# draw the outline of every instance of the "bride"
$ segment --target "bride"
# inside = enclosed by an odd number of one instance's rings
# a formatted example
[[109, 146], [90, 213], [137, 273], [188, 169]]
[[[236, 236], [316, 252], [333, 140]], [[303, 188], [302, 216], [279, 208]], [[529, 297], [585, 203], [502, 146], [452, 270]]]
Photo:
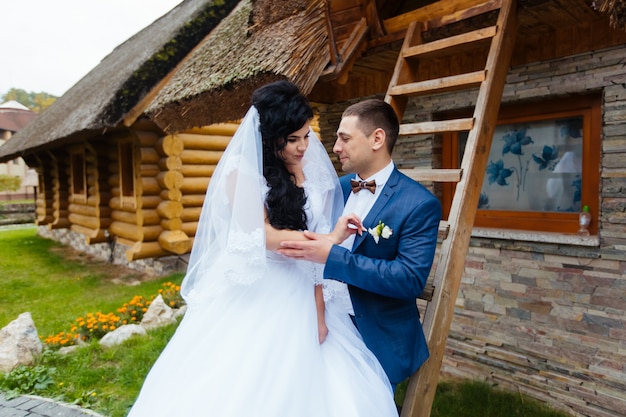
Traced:
[[343, 201], [336, 174], [324, 147], [309, 127], [313, 113], [309, 103], [294, 84], [285, 80], [263, 86], [254, 92], [251, 107], [218, 164], [208, 189], [182, 290], [188, 309], [176, 332], [152, 368], [130, 413], [130, 417], [180, 416], [243, 417], [398, 417], [390, 384], [376, 358], [366, 347], [346, 311], [349, 296], [344, 284], [322, 279], [322, 265], [289, 259], [274, 251], [282, 240], [304, 239], [302, 229], [324, 233], [335, 242], [340, 242], [363, 227], [355, 216], [340, 217]]

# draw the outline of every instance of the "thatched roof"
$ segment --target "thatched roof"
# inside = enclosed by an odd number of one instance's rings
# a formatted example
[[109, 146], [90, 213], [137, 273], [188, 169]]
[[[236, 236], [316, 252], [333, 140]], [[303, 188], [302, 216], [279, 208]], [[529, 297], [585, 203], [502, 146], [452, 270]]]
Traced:
[[146, 113], [165, 131], [172, 131], [236, 119], [242, 117], [249, 105], [252, 92], [261, 85], [279, 79], [289, 79], [298, 85], [305, 94], [310, 92], [329, 60], [327, 24], [325, 18], [325, 4], [322, 0], [281, 2], [269, 0], [242, 0], [235, 10], [198, 46], [148, 108]]
[[104, 132], [119, 125], [125, 115], [193, 49], [236, 5], [237, 0], [185, 0], [171, 11], [120, 45], [98, 65], [54, 103], [5, 144], [0, 147], [0, 162], [22, 154], [27, 150], [34, 151], [70, 142], [95, 132]]
[[609, 16], [609, 20], [612, 27], [619, 29], [626, 30], [626, 3], [622, 0], [594, 0], [592, 4], [593, 7]]

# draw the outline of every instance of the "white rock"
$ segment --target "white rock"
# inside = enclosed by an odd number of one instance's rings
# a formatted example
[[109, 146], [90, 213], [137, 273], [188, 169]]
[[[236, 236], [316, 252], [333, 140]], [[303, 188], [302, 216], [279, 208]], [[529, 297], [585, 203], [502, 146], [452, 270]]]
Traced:
[[129, 325], [124, 325], [108, 333], [100, 339], [99, 344], [105, 347], [111, 347], [120, 344], [135, 335], [146, 335], [146, 330], [142, 326], [135, 324], [127, 324]]
[[13, 321], [0, 330], [0, 372], [8, 372], [20, 365], [30, 365], [34, 363], [35, 358], [41, 354], [43, 347], [30, 313], [26, 312], [19, 315], [17, 319]]
[[166, 305], [160, 293], [152, 302], [144, 315], [140, 324], [147, 329], [152, 329], [171, 324], [176, 322], [175, 313], [173, 309]]

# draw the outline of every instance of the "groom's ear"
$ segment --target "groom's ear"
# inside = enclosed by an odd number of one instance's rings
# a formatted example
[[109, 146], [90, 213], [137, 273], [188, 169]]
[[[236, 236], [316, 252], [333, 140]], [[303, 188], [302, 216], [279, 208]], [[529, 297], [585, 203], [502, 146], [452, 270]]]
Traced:
[[386, 135], [385, 131], [381, 128], [377, 128], [373, 133], [373, 136], [372, 149], [376, 151], [380, 150], [381, 148], [385, 148], [386, 144]]

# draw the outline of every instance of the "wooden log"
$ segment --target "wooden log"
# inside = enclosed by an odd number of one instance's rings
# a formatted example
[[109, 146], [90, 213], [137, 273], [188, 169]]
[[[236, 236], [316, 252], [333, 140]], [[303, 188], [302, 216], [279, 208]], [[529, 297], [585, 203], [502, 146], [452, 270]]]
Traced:
[[180, 189], [173, 189], [169, 190], [162, 190], [160, 194], [160, 196], [161, 200], [166, 201], [181, 201], [182, 197], [182, 193]]
[[140, 159], [141, 163], [157, 163], [161, 160], [161, 156], [159, 154], [156, 149], [152, 148], [145, 147], [141, 147], [140, 150]]
[[161, 192], [161, 188], [156, 178], [152, 177], [153, 178], [142, 177], [139, 186], [140, 190], [138, 190], [139, 194], [148, 195], [157, 195]]
[[122, 203], [122, 199], [117, 195], [114, 195], [109, 201], [109, 206], [114, 210], [124, 210]]
[[70, 212], [87, 216], [96, 217], [97, 215], [97, 211], [96, 207], [92, 206], [85, 205], [79, 204], [69, 204], [68, 208]]
[[139, 211], [139, 224], [148, 225], [155, 225], [159, 224], [161, 220], [161, 216], [159, 214], [157, 208], [153, 209], [143, 209]]
[[184, 149], [189, 150], [194, 149], [201, 150], [224, 151], [233, 136], [226, 136], [210, 135], [187, 133], [179, 133], [178, 135], [184, 144]]
[[203, 205], [205, 198], [205, 194], [186, 194], [182, 197], [181, 201], [184, 207], [200, 207]]
[[164, 256], [171, 253], [163, 249], [158, 242], [138, 242], [133, 245], [127, 250], [125, 254], [128, 261], [132, 261], [140, 259], [157, 257]]
[[183, 183], [180, 188], [183, 194], [187, 194], [188, 193], [193, 194], [202, 193], [206, 193], [210, 179], [210, 178], [201, 177], [195, 178], [184, 178]]
[[183, 211], [182, 203], [178, 201], [163, 201], [157, 206], [157, 211], [161, 217], [167, 219], [180, 218]]
[[223, 153], [222, 151], [215, 151], [193, 150], [184, 150], [180, 156], [183, 164], [217, 164]]
[[120, 178], [119, 174], [115, 173], [113, 173], [109, 175], [107, 179], [107, 184], [111, 187], [119, 187], [120, 182]]
[[66, 217], [58, 217], [52, 222], [47, 225], [48, 229], [51, 230], [60, 229], [64, 229], [68, 228], [72, 225]]
[[140, 167], [140, 176], [146, 177], [150, 177], [158, 175], [161, 171], [158, 164], [149, 164], [145, 163], [147, 164], [141, 164]]
[[184, 177], [210, 177], [213, 175], [216, 165], [183, 165], [180, 170]]
[[178, 171], [166, 171], [164, 172], [160, 172], [156, 177], [159, 184], [161, 188], [170, 189], [179, 189], [182, 184], [184, 179], [183, 174]]
[[195, 236], [196, 232], [197, 232], [198, 222], [184, 222], [186, 223], [182, 223], [182, 225], [180, 229], [182, 231], [187, 235], [191, 237]]
[[139, 142], [142, 147], [154, 147], [160, 137], [156, 132], [152, 132], [143, 130], [135, 130], [135, 133], [139, 139]]
[[158, 195], [154, 196], [143, 196], [139, 198], [140, 206], [143, 209], [153, 209], [157, 207], [161, 202], [162, 201], [161, 196]]
[[188, 208], [184, 208], [180, 217], [183, 222], [194, 222], [198, 221], [201, 213], [202, 207], [192, 207]]
[[181, 154], [184, 148], [184, 143], [178, 135], [167, 135], [158, 140], [155, 146], [157, 150], [161, 155], [172, 156], [177, 156]]
[[159, 168], [163, 171], [172, 171], [179, 170], [183, 165], [183, 163], [180, 156], [169, 156], [165, 158], [161, 158], [158, 163]]
[[106, 228], [101, 228], [96, 231], [92, 232], [92, 236], [87, 236], [86, 241], [86, 243], [90, 245], [93, 244], [106, 242], [108, 241], [108, 237], [106, 233], [105, 232]]
[[158, 241], [162, 248], [170, 252], [181, 255], [186, 253], [191, 250], [191, 241], [187, 235], [183, 232], [178, 230], [179, 231], [164, 231], [158, 236]]
[[84, 215], [72, 213], [68, 217], [69, 221], [74, 225], [82, 226], [90, 229], [95, 230], [100, 227], [99, 219], [95, 217]]
[[84, 152], [84, 158], [86, 163], [87, 161], [87, 170], [89, 170], [91, 166], [97, 162], [97, 155], [92, 151], [86, 150], [85, 154]]
[[85, 237], [85, 241], [88, 242], [88, 238], [97, 236], [99, 229], [100, 228], [92, 228], [77, 224], [73, 223], [75, 224], [71, 224], [70, 229], [71, 230], [81, 234]]
[[182, 226], [183, 224], [181, 219], [179, 218], [175, 218], [171, 219], [162, 219], [160, 222], [161, 227], [165, 230], [182, 230]]
[[134, 225], [139, 224], [138, 213], [133, 211], [133, 212], [114, 209], [111, 214], [111, 218], [116, 221], [122, 222], [130, 225]]
[[202, 127], [196, 127], [185, 131], [185, 133], [190, 133], [206, 135], [233, 136], [239, 126], [239, 123], [234, 123], [224, 123], [214, 124]]
[[109, 227], [113, 220], [112, 221], [111, 217], [101, 217], [100, 220], [100, 229], [103, 230], [108, 230]]
[[129, 240], [136, 242], [153, 241], [158, 239], [158, 237], [163, 230], [160, 225], [143, 226], [116, 221], [113, 221], [109, 227], [110, 234]]
[[154, 225], [159, 224], [161, 219], [156, 209], [144, 209], [140, 210], [113, 210], [110, 217], [115, 220], [126, 223], [132, 225]]
[[49, 224], [54, 221], [54, 217], [52, 215], [48, 215], [44, 213], [42, 216], [37, 217], [36, 222], [37, 225], [45, 225]]

